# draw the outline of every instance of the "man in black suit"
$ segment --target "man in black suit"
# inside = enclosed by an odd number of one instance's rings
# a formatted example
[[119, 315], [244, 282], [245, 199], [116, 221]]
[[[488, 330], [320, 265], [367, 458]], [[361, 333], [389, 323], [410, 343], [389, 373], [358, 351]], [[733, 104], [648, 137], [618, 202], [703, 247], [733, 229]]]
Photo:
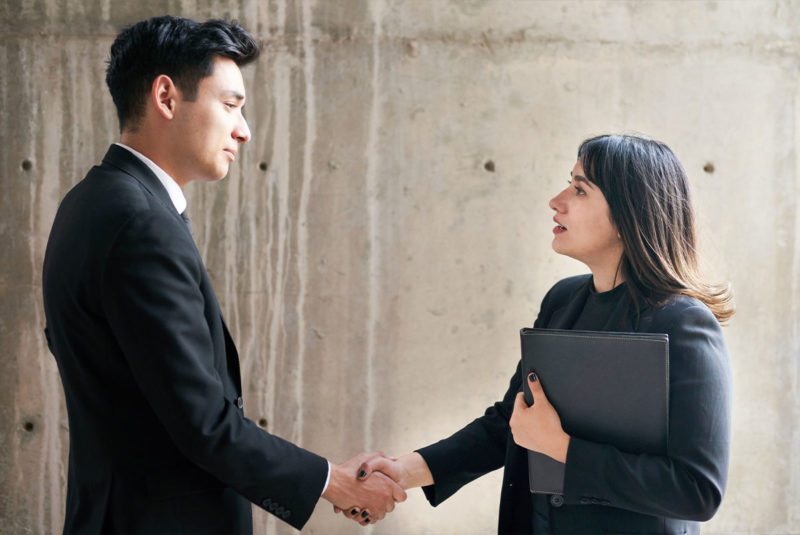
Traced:
[[57, 361], [65, 392], [70, 425], [70, 446], [65, 533], [251, 533], [251, 501], [299, 529], [305, 524], [321, 495], [340, 508], [358, 507], [374, 523], [406, 495], [389, 477], [368, 485], [356, 481], [355, 472], [363, 457], [338, 465], [264, 431], [244, 416], [238, 357], [184, 214], [186, 203], [181, 188], [192, 180], [214, 181], [225, 177], [240, 145], [251, 138], [242, 110], [246, 96], [239, 67], [256, 59], [259, 46], [238, 23], [216, 20], [200, 23], [177, 17], [156, 17], [126, 28], [113, 43], [106, 79], [120, 119], [121, 139], [61, 202], [48, 242], [43, 269], [43, 290], [48, 344]]

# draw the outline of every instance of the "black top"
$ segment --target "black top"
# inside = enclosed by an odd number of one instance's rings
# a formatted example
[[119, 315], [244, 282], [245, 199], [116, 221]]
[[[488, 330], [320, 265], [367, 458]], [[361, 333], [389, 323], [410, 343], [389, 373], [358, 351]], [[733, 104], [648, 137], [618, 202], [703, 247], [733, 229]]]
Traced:
[[584, 307], [574, 324], [572, 325], [570, 330], [578, 330], [599, 331], [603, 330], [609, 318], [627, 295], [627, 285], [624, 283], [609, 291], [599, 293], [594, 289], [594, 285], [590, 283], [589, 292]]

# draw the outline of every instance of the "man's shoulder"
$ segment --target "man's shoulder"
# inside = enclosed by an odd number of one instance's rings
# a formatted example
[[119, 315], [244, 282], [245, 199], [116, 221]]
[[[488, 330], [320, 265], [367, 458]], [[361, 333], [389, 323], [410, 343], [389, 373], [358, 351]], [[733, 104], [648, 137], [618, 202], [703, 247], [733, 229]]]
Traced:
[[[101, 163], [91, 168], [83, 179], [76, 184], [64, 198], [61, 205], [91, 206], [94, 213], [98, 215], [103, 214], [107, 216], [115, 214], [120, 215], [128, 214], [132, 215], [137, 212], [160, 207], [148, 189], [137, 176], [116, 166], [108, 159], [109, 152]], [[119, 147], [118, 150], [125, 151]]]

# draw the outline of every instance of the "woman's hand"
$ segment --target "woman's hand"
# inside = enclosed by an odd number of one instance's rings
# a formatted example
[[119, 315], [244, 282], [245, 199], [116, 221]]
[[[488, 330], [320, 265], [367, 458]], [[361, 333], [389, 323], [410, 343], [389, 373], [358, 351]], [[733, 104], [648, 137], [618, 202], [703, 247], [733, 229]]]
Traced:
[[518, 393], [516, 398], [513, 412], [509, 422], [515, 443], [524, 448], [544, 454], [565, 464], [570, 437], [562, 428], [561, 421], [555, 409], [549, 402], [535, 373], [530, 373], [527, 380], [535, 402], [528, 408], [522, 392]]
[[[403, 490], [416, 487], [433, 485], [433, 477], [423, 457], [416, 451], [398, 458], [389, 457], [381, 452], [376, 452], [371, 454], [367, 454], [358, 468], [356, 478], [363, 483], [371, 477], [388, 477], [400, 486]], [[362, 511], [360, 507], [355, 506], [344, 509], [334, 506], [334, 513], [340, 513], [362, 525], [367, 525], [376, 521], [368, 511]]]

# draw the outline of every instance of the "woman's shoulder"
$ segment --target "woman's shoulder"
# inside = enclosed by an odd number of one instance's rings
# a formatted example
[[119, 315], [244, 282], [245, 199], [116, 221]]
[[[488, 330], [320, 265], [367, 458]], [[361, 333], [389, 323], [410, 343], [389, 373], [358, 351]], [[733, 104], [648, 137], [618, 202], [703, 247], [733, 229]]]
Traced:
[[540, 313], [549, 310], [553, 307], [557, 307], [567, 302], [587, 285], [591, 278], [591, 274], [583, 274], [562, 279], [552, 286], [549, 291], [545, 294], [541, 304]]
[[569, 298], [576, 292], [582, 288], [591, 279], [592, 275], [589, 273], [565, 278], [559, 281], [551, 287], [546, 296], [553, 300], [558, 301]]
[[650, 330], [657, 329], [661, 332], [668, 332], [673, 329], [691, 325], [719, 330], [720, 326], [711, 310], [699, 299], [683, 295], [677, 295], [668, 298], [658, 306], [647, 307], [642, 315], [643, 318], [648, 317], [652, 325]]

